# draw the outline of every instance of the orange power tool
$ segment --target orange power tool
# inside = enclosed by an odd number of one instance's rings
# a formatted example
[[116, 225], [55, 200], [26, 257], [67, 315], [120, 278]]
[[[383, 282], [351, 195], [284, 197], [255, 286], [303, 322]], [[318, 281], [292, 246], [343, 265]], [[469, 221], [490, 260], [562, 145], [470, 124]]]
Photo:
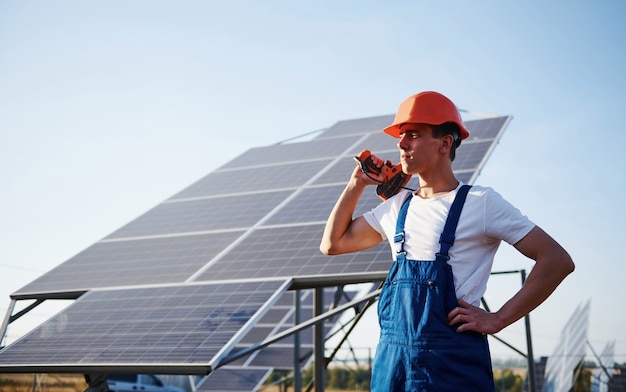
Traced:
[[394, 165], [388, 160], [380, 167], [375, 165], [373, 161], [371, 152], [368, 150], [363, 150], [356, 156], [354, 158], [357, 163], [365, 174], [371, 173], [377, 175], [382, 172], [384, 177], [376, 189], [376, 193], [382, 200], [386, 200], [396, 194], [402, 189], [407, 189], [413, 191], [415, 189], [407, 188], [406, 185], [412, 176], [403, 172], [400, 163]]

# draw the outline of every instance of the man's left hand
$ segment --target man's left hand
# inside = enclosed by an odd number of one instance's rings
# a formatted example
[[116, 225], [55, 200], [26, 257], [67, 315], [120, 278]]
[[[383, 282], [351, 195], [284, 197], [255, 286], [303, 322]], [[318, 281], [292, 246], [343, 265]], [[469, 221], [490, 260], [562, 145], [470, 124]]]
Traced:
[[458, 325], [457, 332], [473, 331], [485, 334], [492, 334], [500, 331], [501, 329], [497, 315], [493, 313], [490, 313], [478, 307], [459, 299], [459, 306], [453, 309], [448, 315], [448, 325]]

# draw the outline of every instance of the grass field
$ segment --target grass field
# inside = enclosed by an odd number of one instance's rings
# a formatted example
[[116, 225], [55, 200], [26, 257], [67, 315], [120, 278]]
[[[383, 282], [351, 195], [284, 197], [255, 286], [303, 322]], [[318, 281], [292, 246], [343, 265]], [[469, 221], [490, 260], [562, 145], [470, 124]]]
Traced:
[[88, 387], [82, 375], [64, 374], [0, 374], [0, 392], [82, 392]]
[[[0, 374], [0, 392], [84, 392], [87, 387], [83, 375], [63, 374]], [[279, 386], [265, 386], [258, 391], [263, 392], [280, 392]], [[344, 391], [326, 390], [325, 392], [346, 392]], [[293, 391], [293, 388], [289, 388], [288, 391]]]

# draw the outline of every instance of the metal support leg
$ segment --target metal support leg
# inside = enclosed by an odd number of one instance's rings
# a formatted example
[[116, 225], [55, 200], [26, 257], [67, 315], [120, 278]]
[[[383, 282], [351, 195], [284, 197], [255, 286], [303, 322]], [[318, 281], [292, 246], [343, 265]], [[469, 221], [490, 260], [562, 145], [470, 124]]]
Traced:
[[[525, 355], [520, 351], [511, 346], [494, 335], [490, 335], [522, 355], [526, 357], [528, 369], [527, 373], [529, 389], [529, 392], [536, 392], [536, 381], [534, 357], [532, 345], [532, 340], [529, 314], [524, 317], [525, 322], [525, 326], [527, 346], [527, 354]], [[495, 272], [490, 273], [493, 275], [499, 274], [520, 273], [521, 277], [522, 287], [525, 283], [526, 277], [526, 271], [522, 269], [522, 270]], [[482, 297], [481, 300], [487, 311], [490, 311]]]
[[[528, 372], [529, 388], [529, 392], [536, 392], [535, 369], [534, 357], [533, 350], [531, 332], [530, 322], [530, 318], [528, 314], [524, 317], [525, 321], [525, 325], [527, 345], [527, 356]], [[526, 270], [520, 270], [521, 276], [522, 286], [524, 285], [526, 278]]]
[[[301, 356], [300, 349], [301, 345], [301, 341], [299, 332], [294, 333], [294, 367], [293, 380], [294, 392], [301, 392], [302, 386], [302, 375], [300, 361]], [[300, 323], [301, 313], [301, 290], [296, 290], [294, 294], [294, 325], [298, 325]]]
[[103, 374], [85, 374], [84, 377], [88, 385], [84, 392], [109, 392], [109, 387]]
[[[325, 384], [325, 364], [324, 341], [324, 321], [314, 325], [314, 363], [315, 369], [314, 383], [316, 392], [323, 392]], [[324, 288], [315, 288], [314, 309], [315, 316], [321, 315], [324, 311]]]
[[16, 304], [16, 300], [12, 299], [9, 306], [4, 319], [1, 325], [0, 326], [0, 348], [2, 348], [4, 339], [5, 338], [9, 323], [10, 323], [11, 315], [14, 309]]

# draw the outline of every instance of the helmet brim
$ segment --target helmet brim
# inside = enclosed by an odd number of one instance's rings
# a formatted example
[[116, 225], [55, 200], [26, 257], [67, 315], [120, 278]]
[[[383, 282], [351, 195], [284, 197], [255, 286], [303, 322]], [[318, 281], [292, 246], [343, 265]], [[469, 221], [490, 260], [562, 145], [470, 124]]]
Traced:
[[[383, 129], [383, 132], [391, 136], [396, 138], [400, 138], [401, 134], [400, 126], [404, 124], [394, 124], [392, 125], [387, 127]], [[469, 131], [465, 128], [465, 126], [456, 122], [455, 122], [459, 127], [461, 134], [461, 140], [463, 140], [469, 137], [470, 135]], [[441, 125], [439, 124], [428, 124], [431, 125]]]

